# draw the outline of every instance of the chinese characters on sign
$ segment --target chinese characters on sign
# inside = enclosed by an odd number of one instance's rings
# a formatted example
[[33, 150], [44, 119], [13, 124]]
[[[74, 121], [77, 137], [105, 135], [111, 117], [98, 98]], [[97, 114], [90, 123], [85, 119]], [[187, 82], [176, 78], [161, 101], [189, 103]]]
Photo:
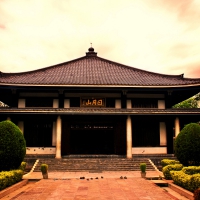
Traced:
[[90, 98], [83, 98], [85, 99], [81, 99], [81, 106], [90, 107], [104, 107], [105, 105], [105, 99], [101, 98], [94, 98], [88, 99]]

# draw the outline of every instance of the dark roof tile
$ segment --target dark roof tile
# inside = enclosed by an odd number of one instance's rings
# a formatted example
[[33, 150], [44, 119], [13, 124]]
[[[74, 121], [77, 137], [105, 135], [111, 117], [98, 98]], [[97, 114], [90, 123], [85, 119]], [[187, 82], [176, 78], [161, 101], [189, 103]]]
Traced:
[[94, 54], [89, 53], [85, 56], [71, 61], [48, 67], [28, 72], [16, 73], [0, 73], [0, 84], [6, 84], [35, 85], [71, 85], [69, 86], [78, 85], [103, 85], [130, 86], [134, 86], [138, 87], [143, 86], [171, 86], [188, 85], [192, 85], [196, 84], [200, 85], [200, 79], [193, 79], [183, 78], [183, 75], [167, 75], [150, 72], [131, 67], [107, 60], [99, 57]]

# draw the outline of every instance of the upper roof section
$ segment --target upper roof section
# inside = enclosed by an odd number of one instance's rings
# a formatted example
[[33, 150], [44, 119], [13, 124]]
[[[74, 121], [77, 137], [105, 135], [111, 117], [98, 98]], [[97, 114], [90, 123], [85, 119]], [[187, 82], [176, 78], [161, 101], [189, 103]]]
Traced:
[[108, 60], [98, 57], [96, 52], [94, 52], [94, 48], [90, 46], [88, 53], [87, 51], [86, 56], [70, 61], [62, 63], [52, 66], [33, 71], [18, 73], [4, 73], [0, 72], [0, 85], [10, 85], [33, 86], [87, 86], [91, 87], [100, 86], [111, 87], [115, 86], [122, 87], [174, 87], [200, 85], [200, 78], [194, 79], [184, 78], [183, 75], [167, 75], [156, 73], [150, 72], [121, 64]]

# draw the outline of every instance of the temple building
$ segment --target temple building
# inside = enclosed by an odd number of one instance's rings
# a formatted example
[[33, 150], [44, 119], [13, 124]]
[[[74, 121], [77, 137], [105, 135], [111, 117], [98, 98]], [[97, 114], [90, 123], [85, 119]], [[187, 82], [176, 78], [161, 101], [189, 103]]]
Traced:
[[18, 73], [6, 73], [0, 72], [0, 100], [10, 107], [0, 107], [0, 121], [9, 119], [19, 126], [26, 140], [27, 154], [53, 155], [56, 159], [66, 155], [118, 155], [130, 158], [137, 154], [173, 154], [173, 141], [185, 124], [200, 121], [200, 109], [174, 109], [172, 106], [200, 92], [200, 78], [186, 78], [182, 75], [166, 75], [143, 70], [128, 66], [99, 57], [91, 46], [85, 56], [66, 62], [36, 70]]

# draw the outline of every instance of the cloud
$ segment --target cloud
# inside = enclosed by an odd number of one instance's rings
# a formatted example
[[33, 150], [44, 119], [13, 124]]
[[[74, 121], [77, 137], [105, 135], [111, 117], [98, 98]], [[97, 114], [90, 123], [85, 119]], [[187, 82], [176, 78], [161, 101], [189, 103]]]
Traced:
[[199, 78], [200, 76], [200, 65], [198, 62], [197, 64], [193, 66], [189, 66], [188, 69], [189, 69], [188, 72], [188, 77], [190, 77]]
[[1, 24], [0, 25], [0, 29], [5, 29], [7, 27], [5, 25]]
[[195, 78], [200, 78], [200, 63], [199, 61], [197, 62], [189, 63], [184, 66], [181, 67], [184, 67], [186, 69], [185, 72], [185, 73], [184, 77]]
[[199, 18], [200, 9], [198, 1], [162, 0], [155, 0], [152, 4], [152, 0], [122, 0], [116, 1], [112, 0], [108, 1], [91, 0], [58, 0], [21, 0], [19, 1], [0, 1], [0, 61], [0, 71], [8, 72], [27, 71], [49, 66], [84, 56], [89, 47], [91, 42], [98, 56], [124, 64], [151, 71], [170, 74], [193, 73], [186, 70], [190, 64], [196, 69], [195, 63], [200, 63], [200, 58], [199, 54], [200, 50], [200, 28], [197, 22]]

